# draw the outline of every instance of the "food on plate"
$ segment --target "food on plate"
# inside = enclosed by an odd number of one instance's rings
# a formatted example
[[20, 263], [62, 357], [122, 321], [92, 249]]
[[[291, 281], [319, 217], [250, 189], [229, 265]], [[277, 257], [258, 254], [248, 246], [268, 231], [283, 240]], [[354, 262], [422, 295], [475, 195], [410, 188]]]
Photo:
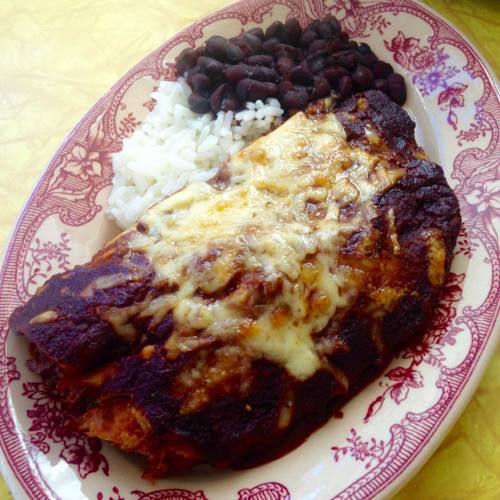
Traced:
[[265, 31], [258, 27], [229, 39], [216, 35], [209, 38], [203, 47], [185, 49], [176, 59], [177, 74], [186, 76], [186, 80], [193, 91], [188, 100], [190, 109], [196, 113], [242, 110], [246, 102], [277, 98], [287, 113], [302, 110], [310, 103], [333, 93], [341, 98], [346, 98], [354, 93], [370, 89], [381, 90], [398, 104], [404, 104], [406, 97], [406, 85], [403, 77], [395, 72], [390, 64], [380, 60], [373, 52], [368, 44], [350, 40], [335, 17], [328, 16], [320, 20], [315, 20], [302, 29], [296, 18], [290, 18], [284, 23], [275, 20]]
[[460, 225], [459, 205], [439, 166], [430, 161], [414, 141], [414, 124], [405, 111], [380, 91], [369, 90], [339, 102], [328, 97], [291, 116], [282, 125], [230, 157], [211, 180], [193, 182], [148, 209], [133, 227], [110, 242], [89, 263], [49, 279], [32, 299], [13, 313], [9, 326], [31, 342], [33, 370], [51, 377], [65, 400], [74, 403], [73, 426], [88, 435], [107, 440], [123, 450], [144, 455], [148, 461], [147, 476], [155, 477], [186, 470], [204, 462], [218, 468], [244, 468], [270, 460], [295, 447], [386, 364], [397, 347], [426, 328], [447, 274]]
[[284, 23], [275, 22], [265, 30], [256, 27], [228, 40], [220, 36], [211, 36], [202, 47], [184, 49], [175, 61], [179, 79], [172, 82], [162, 82], [152, 96], [156, 103], [155, 108], [129, 138], [124, 139], [122, 151], [113, 156], [113, 187], [108, 203], [108, 214], [124, 229], [131, 227], [150, 206], [192, 182], [210, 179], [224, 161], [262, 135], [270, 131], [295, 112], [302, 110], [320, 98], [344, 99], [354, 93], [371, 88], [383, 91], [400, 105], [406, 100], [406, 86], [402, 76], [394, 72], [390, 63], [379, 60], [367, 44], [350, 40], [334, 17], [329, 16], [319, 21], [313, 21], [303, 31], [293, 17]]

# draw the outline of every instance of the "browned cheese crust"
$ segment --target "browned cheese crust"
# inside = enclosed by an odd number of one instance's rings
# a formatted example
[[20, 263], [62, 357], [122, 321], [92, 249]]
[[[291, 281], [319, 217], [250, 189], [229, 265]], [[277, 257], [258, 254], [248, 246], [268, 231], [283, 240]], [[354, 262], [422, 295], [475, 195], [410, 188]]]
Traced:
[[[460, 224], [459, 203], [446, 181], [441, 167], [429, 161], [414, 141], [414, 125], [407, 113], [379, 92], [370, 91], [353, 97], [330, 111], [321, 103], [307, 111], [310, 120], [320, 120], [325, 113], [334, 112], [346, 131], [348, 142], [385, 159], [393, 169], [402, 169], [402, 174], [392, 187], [374, 196], [369, 223], [340, 237], [338, 266], [347, 269], [358, 290], [349, 307], [339, 308], [323, 330], [314, 333], [315, 348], [328, 362], [303, 381], [291, 375], [282, 365], [264, 357], [254, 358], [219, 339], [209, 339], [174, 355], [166, 355], [165, 343], [177, 328], [172, 314], [156, 321], [144, 314], [128, 318], [137, 334], [127, 338], [127, 330], [117, 333], [116, 322], [109, 321], [103, 311], [123, 309], [174, 291], [154, 285], [154, 269], [142, 253], [130, 251], [128, 243], [132, 233], [127, 232], [104, 248], [89, 263], [51, 278], [28, 303], [16, 310], [10, 319], [11, 328], [31, 341], [34, 359], [30, 366], [37, 372], [50, 375], [66, 400], [74, 402], [79, 410], [71, 425], [88, 434], [107, 440], [124, 450], [140, 453], [147, 458], [149, 477], [187, 470], [203, 462], [219, 468], [247, 467], [274, 458], [300, 443], [373, 375], [379, 372], [396, 348], [425, 329], [449, 269]], [[271, 286], [255, 274], [236, 273], [218, 294], [242, 290], [251, 291], [251, 301], [247, 302], [249, 318], [280, 291], [279, 285]], [[352, 201], [340, 202], [340, 220], [354, 219], [364, 207]], [[127, 277], [89, 291], [90, 284], [111, 275]], [[196, 372], [199, 384], [180, 375]], [[322, 207], [311, 205], [311, 209], [321, 219]], [[139, 223], [135, 233], [145, 230]]]

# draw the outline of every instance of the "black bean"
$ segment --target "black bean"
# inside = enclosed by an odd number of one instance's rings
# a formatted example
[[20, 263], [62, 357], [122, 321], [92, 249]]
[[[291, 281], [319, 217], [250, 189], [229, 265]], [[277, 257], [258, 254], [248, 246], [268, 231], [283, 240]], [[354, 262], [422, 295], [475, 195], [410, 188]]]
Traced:
[[265, 99], [269, 97], [275, 97], [278, 93], [278, 85], [270, 82], [262, 82], [246, 78], [239, 81], [236, 87], [236, 93], [240, 100], [244, 102], [249, 101], [255, 101], [259, 99]]
[[369, 88], [369, 87], [373, 81], [373, 75], [372, 71], [368, 68], [364, 66], [358, 65], [352, 75], [352, 80], [356, 85], [358, 89], [363, 90]]
[[288, 19], [283, 27], [283, 31], [281, 37], [284, 43], [292, 45], [296, 45], [301, 37], [302, 31], [299, 23], [296, 18], [292, 18]]
[[317, 33], [318, 33], [318, 29], [320, 22], [320, 20], [315, 20], [309, 24], [306, 29], [311, 30]]
[[339, 33], [339, 38], [345, 42], [346, 43], [350, 42], [349, 41], [349, 34], [343, 31]]
[[341, 26], [338, 20], [333, 16], [330, 15], [325, 17], [322, 20], [322, 22], [329, 22], [331, 25], [333, 29], [334, 34], [337, 34], [341, 32]]
[[317, 31], [320, 37], [327, 39], [331, 38], [334, 34], [334, 30], [332, 24], [328, 21], [321, 21], [318, 26]]
[[239, 109], [240, 108], [240, 104], [237, 98], [233, 95], [229, 95], [224, 98], [221, 105], [221, 109], [224, 111], [228, 111], [230, 110], [235, 111]]
[[262, 41], [264, 38], [264, 31], [259, 27], [255, 27], [257, 28], [253, 28], [247, 31], [247, 33], [257, 37], [261, 39]]
[[274, 62], [274, 61], [273, 57], [269, 55], [259, 54], [260, 55], [255, 55], [251, 56], [247, 59], [247, 63], [250, 65], [255, 65], [272, 66]]
[[202, 73], [194, 73], [190, 78], [189, 83], [195, 92], [202, 93], [207, 90], [213, 85], [210, 79], [206, 74]]
[[203, 71], [206, 71], [209, 77], [213, 78], [217, 78], [221, 77], [224, 69], [224, 64], [217, 60], [213, 58], [205, 56], [201, 56], [198, 60], [198, 64]]
[[372, 52], [370, 46], [367, 44], [363, 42], [360, 42], [358, 48], [359, 52], [363, 54], [367, 54]]
[[248, 33], [244, 34], [244, 36], [245, 40], [252, 50], [253, 53], [256, 54], [260, 53], [262, 46], [262, 42], [260, 38]]
[[230, 82], [236, 82], [244, 78], [249, 78], [264, 81], [270, 81], [274, 82], [278, 81], [278, 75], [274, 69], [264, 66], [253, 66], [245, 64], [239, 64], [237, 65], [229, 66], [224, 70], [224, 75]]
[[329, 53], [334, 53], [339, 52], [346, 49], [346, 44], [339, 38], [335, 38], [330, 41], [328, 45], [327, 50]]
[[200, 95], [192, 93], [188, 98], [188, 103], [190, 110], [196, 113], [202, 114], [207, 113], [210, 109], [210, 103], [208, 99]]
[[306, 67], [302, 66], [296, 66], [290, 70], [290, 79], [293, 83], [306, 86], [312, 85], [313, 81], [313, 76], [311, 72]]
[[315, 80], [312, 95], [311, 94], [312, 99], [319, 99], [327, 96], [330, 95], [331, 89], [330, 85], [326, 79], [324, 78], [319, 78]]
[[255, 101], [259, 99], [264, 100], [271, 97], [276, 97], [278, 94], [278, 85], [274, 83], [268, 82], [253, 81], [248, 90], [248, 97], [250, 101]]
[[358, 43], [356, 41], [352, 40], [348, 43], [349, 48], [356, 49], [358, 48]]
[[359, 55], [358, 60], [359, 64], [366, 66], [373, 70], [374, 65], [378, 62], [378, 57], [373, 53], [364, 53], [358, 52]]
[[383, 79], [376, 79], [373, 83], [373, 88], [380, 91], [385, 93], [386, 94], [390, 93], [389, 92], [389, 89], [387, 81]]
[[391, 65], [388, 63], [382, 61], [378, 61], [374, 64], [373, 68], [373, 72], [375, 77], [378, 78], [384, 78], [388, 76], [389, 74], [393, 73], [393, 69]]
[[323, 39], [319, 39], [315, 40], [309, 45], [308, 50], [308, 55], [312, 55], [318, 52], [325, 52], [327, 49], [328, 45], [328, 41]]
[[295, 85], [291, 82], [289, 80], [285, 80], [279, 83], [279, 91], [281, 95], [283, 95], [292, 90], [295, 90]]
[[279, 80], [279, 76], [277, 72], [272, 68], [264, 66], [247, 66], [250, 68], [249, 77], [261, 81], [276, 82]]
[[333, 85], [337, 84], [341, 77], [346, 76], [348, 73], [346, 69], [342, 67], [338, 66], [334, 66], [332, 67], [326, 68], [324, 71], [324, 75], [331, 85]]
[[338, 84], [340, 95], [343, 98], [348, 97], [352, 92], [352, 81], [351, 77], [347, 76], [342, 76], [339, 80], [339, 84]]
[[394, 73], [387, 76], [388, 94], [396, 103], [401, 105], [405, 102], [407, 94], [406, 91], [406, 87], [404, 79], [401, 75]]
[[200, 66], [196, 65], [196, 66], [188, 70], [186, 78], [187, 83], [192, 87], [192, 79], [193, 79], [195, 75], [202, 73], [204, 70], [201, 69]]
[[226, 56], [227, 60], [233, 63], [236, 63], [242, 61], [245, 57], [245, 55], [242, 49], [235, 43], [231, 43], [233, 44], [228, 44], [226, 48]]
[[356, 58], [352, 51], [345, 50], [340, 52], [333, 54], [326, 60], [332, 65], [339, 65], [349, 69], [353, 69], [356, 64]]
[[311, 43], [318, 38], [318, 34], [314, 31], [309, 29], [307, 29], [302, 35], [299, 41], [299, 46], [304, 47], [308, 46]]
[[284, 57], [288, 57], [294, 60], [298, 58], [301, 54], [300, 50], [295, 47], [292, 46], [287, 44], [280, 43], [276, 45], [274, 49], [274, 53], [277, 58]]
[[279, 42], [276, 38], [272, 38], [267, 40], [262, 44], [262, 51], [267, 54], [273, 54], [275, 50], [276, 44], [278, 46]]
[[325, 57], [321, 54], [318, 54], [313, 57], [308, 57], [307, 62], [308, 66], [311, 72], [315, 74], [319, 72], [325, 68], [326, 66], [326, 61]]
[[283, 105], [288, 109], [304, 109], [307, 104], [308, 100], [307, 93], [291, 90], [286, 93], [283, 97]]
[[234, 39], [233, 38], [232, 42], [235, 46], [239, 47], [243, 54], [244, 58], [250, 57], [250, 56], [254, 54], [254, 52], [252, 48], [248, 42], [244, 37], [238, 37]]
[[285, 76], [286, 76], [295, 65], [294, 61], [291, 59], [287, 57], [280, 57], [277, 62], [276, 64], [276, 68], [280, 75]]
[[216, 35], [211, 37], [206, 41], [205, 48], [206, 55], [215, 58], [219, 60], [225, 60], [228, 42], [225, 38], [221, 36]]
[[211, 93], [210, 100], [210, 106], [213, 112], [216, 113], [220, 110], [224, 96], [228, 89], [228, 84], [224, 83], [217, 87], [215, 91]]
[[192, 67], [191, 63], [191, 51], [194, 55], [193, 49], [185, 49], [176, 59], [175, 61], [177, 73], [181, 76]]
[[265, 34], [265, 39], [267, 40], [275, 38], [277, 39], [281, 39], [281, 37], [283, 30], [283, 23], [279, 22], [280, 21], [275, 21], [266, 29]]
[[233, 65], [229, 66], [224, 70], [224, 74], [225, 78], [231, 82], [236, 82], [248, 76], [248, 66], [244, 64], [239, 64], [237, 65]]

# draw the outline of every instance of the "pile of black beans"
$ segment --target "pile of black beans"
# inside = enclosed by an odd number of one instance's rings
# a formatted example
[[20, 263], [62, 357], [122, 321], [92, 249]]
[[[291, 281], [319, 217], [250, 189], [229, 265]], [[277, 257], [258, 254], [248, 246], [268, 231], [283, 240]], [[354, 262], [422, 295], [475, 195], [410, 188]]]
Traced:
[[335, 17], [330, 16], [312, 22], [303, 30], [296, 18], [290, 18], [284, 23], [275, 21], [264, 31], [260, 28], [255, 28], [229, 40], [221, 36], [213, 36], [207, 40], [204, 46], [196, 49], [186, 48], [176, 59], [177, 75], [185, 75], [187, 82], [193, 91], [189, 98], [189, 107], [193, 112], [202, 113], [242, 109], [247, 101], [264, 100], [271, 97], [277, 98], [287, 113], [305, 109], [308, 103], [332, 95], [343, 99], [359, 91], [375, 88], [385, 93], [399, 105], [406, 101], [406, 88], [404, 78], [395, 72], [389, 63], [379, 60], [368, 44], [350, 40]]

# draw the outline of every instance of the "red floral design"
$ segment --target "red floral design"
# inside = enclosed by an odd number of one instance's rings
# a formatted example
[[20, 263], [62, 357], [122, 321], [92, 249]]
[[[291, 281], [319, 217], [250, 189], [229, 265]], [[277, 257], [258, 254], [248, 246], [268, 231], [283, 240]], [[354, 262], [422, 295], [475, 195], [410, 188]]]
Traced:
[[72, 175], [79, 177], [83, 180], [87, 181], [89, 177], [102, 175], [102, 166], [99, 160], [99, 153], [95, 151], [87, 151], [83, 145], [76, 145], [72, 150], [72, 151], [65, 156], [65, 163], [62, 170]]
[[438, 103], [443, 111], [448, 110], [447, 122], [456, 130], [458, 122], [458, 116], [453, 110], [453, 108], [464, 107], [464, 98], [463, 94], [468, 87], [469, 86], [461, 83], [454, 83], [440, 93], [438, 97]]
[[47, 280], [53, 272], [67, 271], [70, 267], [69, 257], [71, 248], [69, 235], [65, 232], [60, 235], [60, 241], [57, 243], [50, 241], [42, 242], [40, 238], [36, 237], [29, 249], [25, 265], [26, 271], [23, 291], [26, 296], [31, 296], [41, 284]]
[[13, 357], [9, 356], [8, 358], [7, 356], [7, 362], [5, 366], [5, 373], [2, 375], [6, 377], [7, 384], [9, 384], [16, 380], [20, 380], [20, 373], [17, 369], [16, 364], [16, 359]]
[[347, 455], [353, 458], [357, 461], [366, 462], [365, 469], [367, 469], [376, 464], [380, 463], [384, 456], [386, 451], [390, 444], [390, 441], [386, 443], [381, 440], [376, 440], [372, 438], [364, 442], [355, 429], [351, 429], [350, 432], [351, 436], [346, 439], [347, 445], [340, 447], [335, 446], [331, 448], [333, 452], [333, 458], [335, 462], [338, 462]]
[[500, 215], [500, 179], [496, 179], [494, 180], [490, 180], [483, 183], [477, 183], [472, 191], [465, 195], [467, 202], [475, 208], [478, 213], [484, 212], [488, 210], [492, 210], [496, 213]]
[[365, 6], [358, 0], [339, 0], [334, 2], [331, 8], [331, 12], [341, 21], [343, 29], [354, 37], [367, 37], [366, 33], [376, 31], [381, 35], [391, 24], [386, 17], [380, 14], [376, 14], [367, 11]]
[[135, 116], [131, 111], [130, 113], [125, 117], [120, 120], [120, 126], [118, 129], [119, 137], [122, 139], [131, 135], [134, 131], [141, 123]]
[[97, 495], [97, 500], [125, 500], [125, 498], [120, 495], [119, 488], [115, 486], [112, 487], [112, 492], [113, 494], [106, 498], [102, 492], [98, 492]]
[[242, 489], [238, 491], [238, 500], [290, 500], [291, 496], [289, 490], [283, 484], [276, 482], [267, 482], [258, 485], [250, 489]]
[[58, 456], [68, 463], [76, 466], [79, 476], [83, 479], [89, 475], [101, 470], [105, 475], [109, 475], [109, 466], [106, 458], [100, 453], [102, 446], [100, 440], [88, 437], [81, 433], [69, 430], [67, 425], [68, 419], [67, 415], [71, 415], [71, 407], [62, 401], [57, 391], [44, 382], [28, 382], [23, 384], [23, 395], [33, 402], [33, 407], [26, 413], [31, 420], [30, 433], [30, 442], [46, 455], [51, 449], [49, 441], [63, 445]]

